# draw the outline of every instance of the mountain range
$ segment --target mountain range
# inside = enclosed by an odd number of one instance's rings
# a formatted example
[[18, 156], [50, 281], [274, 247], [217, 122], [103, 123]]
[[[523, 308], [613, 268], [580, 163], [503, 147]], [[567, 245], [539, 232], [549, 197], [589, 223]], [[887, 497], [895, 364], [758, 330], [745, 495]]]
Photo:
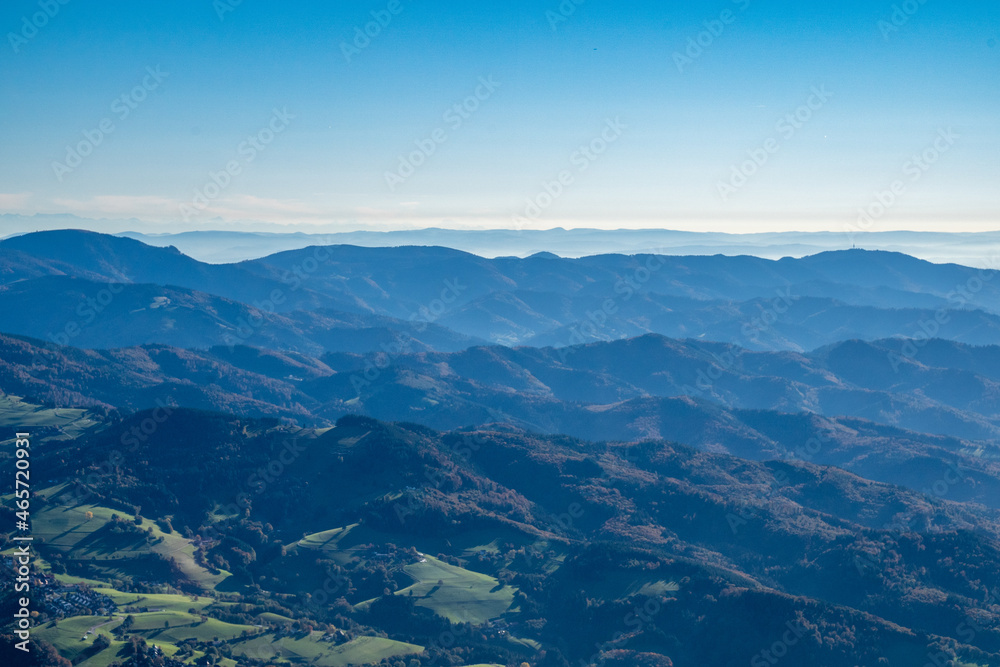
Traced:
[[0, 213], [0, 228], [17, 234], [85, 228], [135, 239], [154, 246], [175, 246], [188, 255], [210, 263], [231, 263], [263, 257], [278, 251], [295, 250], [318, 245], [349, 245], [376, 247], [438, 245], [488, 257], [512, 256], [525, 257], [545, 251], [565, 257], [583, 257], [603, 253], [633, 254], [647, 252], [668, 255], [748, 255], [778, 260], [784, 257], [800, 257], [855, 247], [901, 253], [938, 263], [952, 262], [982, 268], [996, 268], [1000, 250], [1000, 235], [995, 232], [966, 233], [905, 231], [872, 231], [868, 225], [833, 223], [834, 232], [782, 232], [726, 233], [661, 229], [512, 229], [470, 230], [437, 228], [385, 231], [372, 230], [342, 231], [332, 226], [314, 225], [287, 226], [249, 221], [234, 223], [217, 218], [190, 224], [180, 222], [153, 224], [137, 219], [96, 219], [58, 214], [17, 215]]
[[[566, 258], [551, 253], [489, 258], [443, 247], [308, 246], [235, 263], [212, 264], [131, 238], [55, 230], [0, 241], [0, 460], [14, 461], [15, 431], [31, 427], [33, 442], [32, 522], [44, 572], [61, 586], [84, 584], [128, 609], [102, 621], [44, 606], [35, 637], [46, 667], [70, 660], [82, 667], [202, 664], [435, 665], [566, 667], [572, 663], [653, 667], [753, 664], [879, 665], [950, 664], [981, 667], [1000, 662], [1000, 279], [990, 270], [927, 262], [899, 253], [846, 250], [795, 258], [613, 254]], [[4, 517], [14, 526], [12, 482], [4, 481]], [[14, 543], [0, 533], [5, 556]]]
[[[605, 255], [572, 260], [549, 256], [487, 259], [457, 251], [431, 247], [369, 248], [343, 246], [306, 248], [228, 266], [199, 263], [171, 248], [153, 248], [133, 240], [81, 232], [49, 232], [15, 237], [0, 244], [0, 330], [66, 344], [71, 328], [75, 345], [94, 348], [153, 343], [198, 348], [240, 342], [304, 353], [341, 351], [316, 332], [340, 328], [377, 330], [382, 337], [394, 335], [416, 338], [413, 329], [434, 329], [440, 342], [422, 341], [434, 349], [454, 350], [475, 340], [506, 345], [561, 346], [653, 334], [731, 343], [750, 349], [806, 351], [847, 339], [942, 338], [974, 344], [994, 343], [1000, 330], [1000, 285], [995, 272], [952, 265], [936, 265], [893, 253], [848, 251], [775, 261], [749, 257], [685, 257]], [[381, 349], [376, 335], [368, 351]]]

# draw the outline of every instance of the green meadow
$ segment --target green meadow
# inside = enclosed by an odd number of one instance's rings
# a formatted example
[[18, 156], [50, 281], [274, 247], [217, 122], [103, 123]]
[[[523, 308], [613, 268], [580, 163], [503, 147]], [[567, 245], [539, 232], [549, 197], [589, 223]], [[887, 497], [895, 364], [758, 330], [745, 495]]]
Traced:
[[46, 431], [44, 438], [49, 439], [73, 439], [101, 424], [85, 409], [46, 408], [24, 402], [18, 397], [0, 393], [0, 428], [12, 428], [38, 435], [31, 431], [42, 429]]
[[397, 595], [412, 595], [417, 605], [426, 607], [455, 623], [472, 623], [478, 625], [500, 616], [509, 609], [513, 601], [515, 589], [508, 586], [501, 586], [494, 578], [445, 563], [435, 558], [424, 555], [422, 561], [405, 566], [403, 569], [416, 583], [399, 591]]
[[[116, 574], [124, 575], [141, 574], [141, 566], [131, 562], [137, 557], [154, 553], [174, 559], [187, 578], [207, 590], [213, 589], [231, 575], [226, 571], [214, 575], [194, 561], [195, 548], [192, 543], [175, 532], [166, 533], [153, 521], [145, 520], [140, 527], [144, 530], [152, 529], [152, 543], [141, 537], [129, 534], [116, 535], [106, 528], [114, 515], [127, 520], [132, 519], [122, 512], [95, 505], [66, 506], [53, 504], [33, 512], [33, 534], [71, 560], [93, 562], [111, 575]], [[52, 493], [58, 502], [58, 490]]]
[[278, 638], [274, 635], [265, 635], [234, 645], [233, 654], [260, 660], [282, 659], [298, 663], [308, 663], [322, 667], [339, 667], [377, 663], [384, 659], [422, 653], [424, 648], [420, 646], [377, 637], [360, 637], [339, 646], [320, 640], [324, 633], [314, 632], [308, 636], [299, 638], [287, 637]]

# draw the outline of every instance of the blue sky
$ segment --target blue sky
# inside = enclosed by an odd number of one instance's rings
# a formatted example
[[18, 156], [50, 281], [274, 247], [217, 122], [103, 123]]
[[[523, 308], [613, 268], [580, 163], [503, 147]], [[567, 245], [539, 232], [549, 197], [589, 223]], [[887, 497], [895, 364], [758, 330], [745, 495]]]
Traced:
[[0, 125], [0, 213], [69, 213], [92, 218], [138, 218], [169, 230], [214, 228], [245, 219], [327, 229], [443, 227], [653, 227], [740, 232], [845, 228], [974, 230], [997, 229], [1000, 206], [1000, 2], [935, 1], [810, 3], [756, 0], [679, 3], [591, 0], [583, 2], [326, 2], [268, 3], [257, 0], [207, 0], [153, 3], [14, 0], [0, 6]]

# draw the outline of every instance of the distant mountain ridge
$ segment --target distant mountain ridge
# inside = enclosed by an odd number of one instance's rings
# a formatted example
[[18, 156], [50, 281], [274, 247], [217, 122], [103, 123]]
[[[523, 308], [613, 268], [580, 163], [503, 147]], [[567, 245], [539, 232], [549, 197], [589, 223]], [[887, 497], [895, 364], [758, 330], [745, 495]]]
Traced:
[[[0, 243], [0, 308], [37, 308], [37, 316], [0, 321], [0, 331], [46, 338], [55, 332], [40, 330], [33, 322], [54, 319], [72, 322], [80, 291], [100, 292], [99, 282], [171, 286], [227, 299], [259, 313], [302, 319], [299, 313], [324, 311], [391, 318], [425, 328], [434, 324], [454, 331], [453, 339], [482, 340], [509, 345], [565, 346], [592, 341], [634, 337], [649, 333], [738, 344], [751, 349], [804, 351], [850, 338], [939, 337], [982, 345], [1000, 340], [1000, 273], [953, 265], [935, 265], [900, 254], [851, 250], [776, 261], [747, 257], [693, 257], [602, 255], [571, 260], [550, 256], [487, 259], [455, 250], [433, 247], [367, 248], [352, 246], [320, 246], [279, 253], [254, 261], [223, 265], [200, 263], [171, 248], [154, 248], [129, 239], [76, 231], [59, 231], [19, 236]], [[209, 347], [222, 341], [218, 336], [200, 344], [176, 337], [171, 331], [188, 328], [183, 321], [144, 323], [141, 334], [129, 330], [129, 321], [98, 320], [89, 326], [86, 347], [122, 347], [140, 342]], [[315, 354], [315, 350], [285, 336], [261, 345]], [[95, 282], [90, 286], [57, 282], [56, 278]]]
[[489, 257], [510, 256], [525, 257], [540, 252], [551, 252], [564, 257], [580, 257], [607, 252], [627, 254], [646, 252], [674, 255], [750, 255], [773, 259], [808, 256], [825, 251], [857, 247], [898, 252], [935, 262], [951, 262], [977, 267], [996, 268], [1000, 250], [1000, 232], [954, 233], [904, 231], [866, 232], [846, 226], [838, 231], [802, 232], [727, 233], [671, 230], [669, 220], [663, 229], [606, 230], [592, 229], [512, 230], [466, 230], [431, 228], [414, 230], [341, 232], [336, 226], [299, 226], [293, 233], [285, 226], [254, 222], [232, 223], [208, 221], [219, 229], [206, 231], [201, 223], [195, 231], [179, 223], [170, 225], [146, 223], [140, 220], [95, 220], [69, 215], [28, 215], [0, 214], [0, 229], [26, 233], [37, 231], [82, 228], [131, 237], [151, 245], [176, 246], [188, 255], [212, 263], [228, 263], [263, 257], [279, 250], [292, 250], [315, 245], [354, 245], [375, 247], [440, 245]]

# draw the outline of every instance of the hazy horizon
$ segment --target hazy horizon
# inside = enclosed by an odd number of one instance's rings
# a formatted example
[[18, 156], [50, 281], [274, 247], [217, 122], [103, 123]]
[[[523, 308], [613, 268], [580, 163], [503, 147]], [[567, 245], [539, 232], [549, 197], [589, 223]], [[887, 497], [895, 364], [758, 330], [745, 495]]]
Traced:
[[0, 8], [7, 45], [0, 52], [0, 90], [7, 101], [3, 120], [22, 131], [0, 137], [0, 150], [12, 158], [0, 165], [0, 214], [70, 214], [92, 218], [135, 218], [170, 231], [232, 224], [319, 225], [318, 231], [400, 228], [663, 228], [715, 232], [843, 230], [977, 231], [998, 229], [1000, 120], [997, 116], [1000, 6], [977, 3], [839, 3], [828, 8], [742, 0], [668, 8], [647, 2], [457, 3], [303, 3], [283, 8], [228, 1], [150, 7], [116, 2], [94, 6], [58, 3], [38, 19], [38, 3], [18, 0]]
[[158, 247], [173, 246], [196, 260], [214, 264], [226, 264], [258, 259], [282, 252], [314, 246], [346, 245], [367, 247], [432, 246], [450, 248], [487, 258], [526, 257], [545, 252], [569, 259], [606, 254], [654, 254], [679, 256], [746, 255], [772, 260], [800, 258], [827, 252], [853, 249], [901, 253], [936, 264], [955, 264], [993, 270], [1000, 268], [1000, 232], [958, 233], [945, 232], [877, 231], [749, 232], [740, 234], [662, 229], [627, 229], [605, 230], [591, 228], [534, 230], [491, 229], [485, 230], [434, 228], [390, 230], [363, 230], [319, 232], [306, 229], [295, 231], [272, 225], [259, 225], [258, 229], [236, 226], [172, 232], [136, 224], [135, 220], [97, 221], [67, 216], [42, 216], [30, 218], [0, 214], [0, 225], [5, 233], [0, 240], [37, 232], [79, 229], [128, 237]]

